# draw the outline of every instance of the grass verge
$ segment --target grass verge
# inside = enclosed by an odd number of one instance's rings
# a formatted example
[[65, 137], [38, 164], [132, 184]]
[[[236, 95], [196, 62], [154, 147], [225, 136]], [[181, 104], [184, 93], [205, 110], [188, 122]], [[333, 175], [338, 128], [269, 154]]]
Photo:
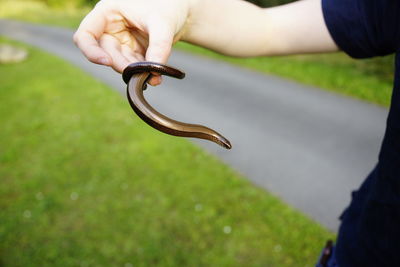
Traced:
[[393, 83], [394, 63], [394, 57], [390, 56], [379, 58], [356, 60], [349, 58], [346, 54], [342, 53], [315, 55], [307, 55], [276, 57], [236, 58], [221, 55], [206, 49], [189, 44], [180, 42], [176, 44], [176, 48], [185, 51], [221, 60], [257, 71], [276, 75], [309, 85], [314, 86], [348, 96], [366, 101], [383, 106], [389, 107]]
[[185, 140], [158, 133], [136, 118], [123, 97], [60, 59], [29, 47], [30, 55], [28, 60], [20, 64], [0, 65], [0, 122], [2, 126], [0, 133], [0, 247], [0, 265], [27, 266], [197, 266], [313, 266], [322, 244], [333, 235], [265, 191], [256, 187], [216, 159]]
[[[226, 61], [234, 64], [261, 72], [277, 75], [310, 85], [322, 88], [345, 95], [363, 100], [383, 106], [389, 107], [393, 81], [394, 65], [394, 60], [393, 56], [379, 58], [360, 60], [354, 60], [342, 53], [318, 55], [310, 55], [279, 57], [263, 57], [242, 59], [229, 57], [220, 55], [205, 49], [184, 43], [177, 43], [176, 48], [185, 51]], [[76, 28], [79, 24], [84, 15], [88, 12], [89, 8], [73, 9], [75, 8], [53, 9], [49, 9], [46, 5], [30, 0], [0, 0], [0, 17], [18, 19], [33, 22]]]
[[88, 7], [83, 7], [77, 8], [73, 6], [66, 6], [62, 8], [50, 8], [43, 2], [31, 0], [0, 0], [0, 18], [15, 19], [34, 23], [38, 23], [71, 28], [76, 29], [79, 25], [83, 17], [92, 9]]

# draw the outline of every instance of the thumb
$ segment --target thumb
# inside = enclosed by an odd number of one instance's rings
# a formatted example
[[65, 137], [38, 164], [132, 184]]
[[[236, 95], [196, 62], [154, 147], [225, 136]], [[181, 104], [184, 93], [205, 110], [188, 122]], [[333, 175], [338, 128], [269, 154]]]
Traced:
[[170, 27], [166, 25], [165, 21], [154, 20], [148, 25], [149, 41], [149, 45], [147, 49], [145, 57], [147, 61], [150, 61], [164, 64], [167, 62], [170, 55], [174, 36], [174, 32]]

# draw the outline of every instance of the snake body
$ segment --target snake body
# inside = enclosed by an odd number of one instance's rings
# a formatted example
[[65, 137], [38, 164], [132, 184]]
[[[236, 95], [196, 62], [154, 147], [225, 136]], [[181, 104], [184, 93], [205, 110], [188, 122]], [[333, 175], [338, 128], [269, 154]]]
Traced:
[[155, 110], [144, 98], [143, 92], [146, 88], [146, 84], [152, 73], [156, 73], [180, 79], [183, 79], [185, 75], [182, 71], [167, 65], [151, 62], [137, 62], [126, 67], [122, 74], [124, 82], [127, 83], [127, 97], [130, 104], [135, 113], [144, 121], [149, 125], [158, 130], [167, 134], [175, 136], [200, 138], [201, 139], [209, 140], [218, 144], [227, 149], [231, 149], [231, 143], [223, 136], [214, 130], [204, 126], [196, 124], [183, 123], [169, 118]]

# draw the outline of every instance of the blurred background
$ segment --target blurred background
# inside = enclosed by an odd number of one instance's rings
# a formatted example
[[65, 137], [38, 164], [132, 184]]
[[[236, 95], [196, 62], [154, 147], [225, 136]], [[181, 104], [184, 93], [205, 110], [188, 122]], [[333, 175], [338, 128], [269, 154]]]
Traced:
[[[119, 92], [124, 89], [121, 78], [110, 70], [87, 63], [72, 44], [71, 35], [97, 0], [0, 0], [0, 266], [314, 266], [325, 240], [335, 239], [338, 223], [337, 217], [350, 198], [350, 192], [358, 186], [376, 160], [393, 82], [393, 56], [355, 61], [342, 53], [323, 55], [303, 55], [286, 57], [237, 59], [219, 55], [207, 50], [184, 43], [177, 43], [171, 60], [174, 66], [181, 67], [188, 72], [187, 81], [166, 81], [165, 87], [148, 97], [167, 113], [184, 121], [196, 117], [232, 138], [234, 148], [231, 152], [223, 151], [211, 144], [193, 142], [160, 134], [139, 120]], [[266, 7], [293, 1], [266, 0], [250, 2]], [[177, 99], [176, 105], [165, 105], [169, 97]], [[200, 86], [190, 94], [188, 84]], [[335, 179], [334, 171], [344, 175], [339, 179]]]

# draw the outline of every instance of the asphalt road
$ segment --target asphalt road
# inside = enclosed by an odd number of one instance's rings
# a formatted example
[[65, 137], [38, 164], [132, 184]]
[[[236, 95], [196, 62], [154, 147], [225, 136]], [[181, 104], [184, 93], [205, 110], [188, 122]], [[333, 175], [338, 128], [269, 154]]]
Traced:
[[[223, 160], [256, 184], [265, 188], [335, 232], [339, 224], [338, 216], [349, 203], [351, 191], [357, 188], [376, 163], [386, 121], [387, 110], [379, 107], [272, 76], [264, 75], [209, 59], [175, 51], [169, 63], [185, 71], [187, 75], [183, 81], [166, 78], [162, 86], [151, 88], [146, 92], [149, 102], [162, 112], [178, 120], [203, 124], [215, 129], [227, 137], [233, 143], [233, 148], [230, 152], [212, 143], [194, 140], [198, 144]], [[35, 46], [64, 58], [124, 94], [125, 87], [120, 76], [110, 69], [87, 62], [72, 42], [72, 30], [33, 25], [0, 19], [0, 34]]]

